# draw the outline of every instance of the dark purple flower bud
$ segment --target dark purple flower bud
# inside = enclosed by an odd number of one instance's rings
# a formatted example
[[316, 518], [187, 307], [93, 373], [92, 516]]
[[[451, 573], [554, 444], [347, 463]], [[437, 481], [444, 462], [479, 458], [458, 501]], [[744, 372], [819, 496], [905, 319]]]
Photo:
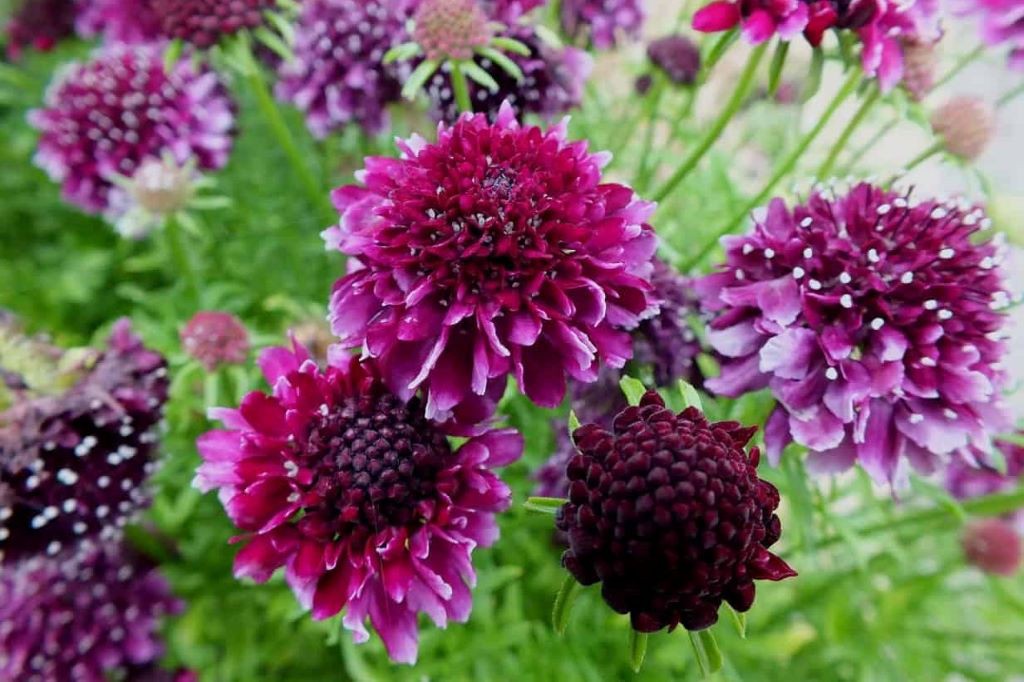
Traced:
[[255, 29], [265, 23], [264, 13], [276, 6], [276, 0], [153, 0], [152, 6], [161, 23], [163, 35], [170, 39], [181, 39], [203, 49], [211, 47], [224, 36], [234, 34], [247, 29]]
[[699, 48], [688, 38], [682, 35], [669, 35], [656, 40], [650, 43], [647, 49], [647, 54], [652, 63], [663, 71], [673, 83], [684, 85], [692, 84], [700, 70], [701, 64], [701, 57]]
[[8, 40], [7, 53], [12, 60], [16, 60], [26, 48], [41, 51], [49, 51], [60, 41], [74, 34], [77, 13], [76, 0], [22, 0], [7, 25], [6, 30]]
[[188, 355], [200, 362], [207, 371], [213, 371], [223, 364], [242, 364], [246, 362], [249, 350], [249, 336], [244, 324], [236, 317], [228, 313], [217, 311], [200, 311], [193, 316], [182, 330], [180, 335], [183, 348]]

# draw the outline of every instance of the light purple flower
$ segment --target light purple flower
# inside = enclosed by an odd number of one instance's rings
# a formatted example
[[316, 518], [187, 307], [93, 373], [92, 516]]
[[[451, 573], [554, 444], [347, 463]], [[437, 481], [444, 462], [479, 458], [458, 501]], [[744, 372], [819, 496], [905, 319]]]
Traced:
[[564, 31], [575, 40], [585, 38], [598, 49], [610, 49], [620, 43], [623, 38], [634, 39], [639, 36], [645, 17], [642, 0], [561, 0], [561, 21]]
[[80, 8], [76, 22], [76, 29], [80, 35], [87, 37], [102, 35], [106, 43], [142, 44], [158, 40], [162, 37], [160, 19], [153, 7], [153, 0], [78, 0]]
[[475, 576], [471, 560], [473, 548], [491, 545], [499, 535], [494, 515], [510, 506], [511, 492], [491, 469], [516, 461], [524, 447], [521, 436], [512, 429], [490, 430], [483, 424], [457, 447], [447, 437], [463, 431], [427, 419], [421, 399], [402, 400], [386, 389], [372, 360], [361, 362], [335, 347], [323, 371], [296, 342], [293, 349], [276, 348], [265, 351], [259, 362], [274, 393], [251, 392], [237, 409], [217, 409], [210, 414], [227, 428], [208, 432], [197, 440], [202, 460], [194, 485], [205, 492], [216, 488], [229, 517], [244, 533], [244, 546], [235, 559], [235, 575], [265, 582], [280, 567], [300, 602], [317, 619], [327, 619], [345, 610], [342, 622], [358, 643], [368, 640], [367, 617], [381, 637], [393, 661], [411, 663], [417, 658], [417, 614], [426, 613], [438, 627], [468, 619]]
[[296, 26], [295, 59], [281, 63], [276, 94], [281, 99], [292, 103], [305, 113], [308, 128], [317, 137], [322, 137], [351, 123], [357, 124], [370, 133], [380, 132], [388, 126], [387, 106], [400, 99], [401, 82], [408, 68], [402, 64], [384, 65], [383, 58], [390, 48], [400, 43], [406, 35], [405, 24], [411, 13], [409, 0], [309, 0], [303, 4], [300, 18]]
[[164, 67], [164, 48], [155, 45], [130, 47], [118, 45], [100, 50], [90, 62], [70, 64], [55, 80], [48, 92], [44, 108], [30, 112], [30, 122], [41, 134], [35, 162], [62, 186], [64, 199], [88, 212], [99, 213], [108, 208], [115, 177], [132, 175], [146, 159], [158, 159], [167, 151], [181, 164], [193, 158], [202, 171], [223, 167], [231, 150], [234, 119], [232, 104], [216, 75], [212, 71], [194, 69], [190, 58], [181, 59], [168, 74]]
[[1013, 69], [1024, 70], [1024, 4], [1019, 0], [958, 0], [954, 5], [959, 14], [977, 16], [980, 20], [980, 30], [982, 38], [990, 47], [1009, 47], [1008, 63]]
[[151, 564], [139, 556], [114, 546], [99, 546], [73, 557], [32, 558], [0, 571], [0, 679], [46, 682], [107, 682], [109, 674], [153, 662], [160, 656], [163, 648], [158, 635], [159, 620], [162, 616], [180, 611], [181, 605], [171, 594], [167, 584]]
[[722, 355], [722, 375], [705, 383], [714, 392], [733, 397], [769, 386], [780, 403], [766, 425], [767, 454], [776, 462], [785, 445], [793, 440], [811, 450], [809, 464], [818, 471], [839, 471], [859, 462], [877, 481], [898, 483], [908, 462], [923, 472], [974, 447], [987, 450], [991, 435], [1008, 426], [1001, 395], [1006, 294], [998, 247], [976, 235], [990, 223], [982, 211], [963, 202], [936, 202], [859, 183], [842, 197], [827, 189], [816, 191], [806, 203], [789, 210], [780, 198], [757, 214], [750, 234], [723, 239], [728, 261], [719, 271], [697, 282], [697, 292], [714, 317], [708, 332], [709, 343]]
[[426, 416], [443, 418], [454, 411], [456, 419], [471, 424], [489, 412], [512, 374], [528, 398], [545, 407], [557, 407], [565, 393], [567, 377], [586, 382], [596, 379], [600, 361], [620, 368], [633, 353], [628, 330], [658, 310], [650, 281], [656, 237], [646, 221], [654, 206], [639, 200], [629, 187], [600, 182], [606, 155], [588, 153], [585, 142], [567, 142], [564, 125], [547, 131], [519, 124], [510, 106], [505, 105], [492, 125], [483, 115], [463, 116], [453, 127], [440, 126], [436, 144], [416, 137], [400, 143], [401, 158], [370, 157], [359, 177], [363, 184], [339, 188], [333, 195], [342, 222], [322, 233], [329, 247], [352, 256], [353, 270], [335, 284], [329, 310], [333, 329], [345, 347], [364, 346], [364, 355], [378, 359], [390, 387], [405, 399], [421, 387], [427, 395]]
[[[994, 446], [999, 449], [1005, 462], [1005, 471], [1001, 471], [992, 466], [986, 453], [974, 452], [975, 459], [981, 462], [981, 467], [977, 466], [975, 461], [967, 462], [959, 458], [950, 463], [945, 472], [945, 484], [951, 494], [960, 499], [965, 499], [1016, 490], [1024, 481], [1024, 447], [1005, 440], [997, 440]], [[1024, 534], [1024, 507], [1008, 516], [1019, 533]]]

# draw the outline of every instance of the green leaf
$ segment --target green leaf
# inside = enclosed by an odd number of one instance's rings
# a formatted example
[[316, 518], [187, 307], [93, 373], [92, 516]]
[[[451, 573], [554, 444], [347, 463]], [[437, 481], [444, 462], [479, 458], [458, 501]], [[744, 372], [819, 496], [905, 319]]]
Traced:
[[561, 636], [566, 632], [573, 605], [582, 587], [572, 574], [567, 574], [555, 599], [552, 614], [552, 626], [556, 633]]
[[553, 515], [568, 501], [563, 498], [540, 497], [529, 497], [523, 505], [529, 511]]
[[648, 639], [648, 634], [638, 632], [631, 628], [629, 640], [630, 650], [630, 663], [633, 670], [638, 673], [641, 669], [646, 655]]
[[435, 73], [439, 66], [438, 61], [428, 59], [420, 63], [403, 86], [401, 94], [406, 100], [413, 100], [421, 90], [429, 78]]
[[822, 76], [825, 58], [823, 49], [819, 47], [812, 50], [812, 57], [810, 66], [804, 86], [804, 90], [801, 94], [803, 103], [809, 101], [819, 91], [822, 81]]
[[254, 32], [256, 39], [280, 57], [286, 62], [294, 60], [294, 54], [289, 46], [282, 40], [281, 36], [273, 32], [264, 26], [260, 26]]
[[747, 621], [746, 614], [738, 612], [728, 604], [725, 604], [724, 606], [738, 634], [742, 639], [746, 639], [746, 631]]
[[272, 24], [286, 45], [290, 46], [294, 44], [295, 29], [292, 23], [278, 12], [269, 12], [265, 14], [266, 19]]
[[577, 415], [574, 410], [570, 410], [568, 418], [568, 428], [570, 439], [573, 439], [573, 434], [576, 429], [580, 428], [581, 424]]
[[171, 72], [174, 66], [180, 58], [183, 51], [184, 44], [181, 39], [175, 39], [168, 44], [164, 53], [164, 68], [167, 73]]
[[723, 657], [713, 634], [708, 628], [697, 632], [687, 631], [702, 677], [706, 678], [720, 670], [723, 664]]
[[499, 88], [497, 81], [487, 72], [473, 61], [466, 61], [462, 63], [462, 71], [472, 80], [492, 92], [496, 92]]
[[638, 405], [640, 400], [647, 390], [642, 382], [630, 376], [624, 376], [619, 383], [621, 389], [630, 405]]
[[768, 94], [773, 97], [776, 94], [781, 83], [781, 78], [790, 45], [790, 41], [780, 40], [773, 55], [769, 70]]
[[680, 379], [678, 382], [678, 387], [684, 401], [685, 407], [694, 407], [703, 412], [703, 407], [701, 399], [698, 393], [694, 387], [684, 380]]
[[503, 53], [491, 47], [484, 47], [477, 50], [480, 55], [489, 59], [495, 63], [518, 82], [523, 81], [524, 75], [520, 67]]

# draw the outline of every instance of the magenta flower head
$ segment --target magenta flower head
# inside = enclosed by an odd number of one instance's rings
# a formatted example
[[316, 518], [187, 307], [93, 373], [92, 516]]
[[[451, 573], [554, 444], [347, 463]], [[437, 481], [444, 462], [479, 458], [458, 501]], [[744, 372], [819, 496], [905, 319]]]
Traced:
[[8, 58], [17, 60], [25, 49], [32, 49], [40, 51], [49, 51], [60, 41], [73, 35], [78, 11], [75, 0], [21, 0], [6, 25]]
[[498, 536], [495, 514], [509, 507], [511, 491], [491, 470], [518, 459], [524, 443], [515, 430], [480, 430], [457, 447], [447, 440], [454, 430], [426, 417], [420, 398], [403, 399], [386, 390], [372, 361], [360, 361], [336, 348], [324, 371], [309, 359], [304, 348], [295, 343], [293, 350], [278, 348], [266, 350], [259, 361], [274, 393], [251, 392], [237, 409], [220, 409], [211, 413], [228, 427], [202, 435], [197, 443], [203, 460], [194, 483], [204, 492], [216, 488], [231, 520], [246, 533], [235, 563], [235, 575], [264, 582], [281, 566], [298, 599], [318, 619], [330, 618], [345, 609], [343, 623], [360, 643], [369, 637], [364, 623], [368, 616], [394, 661], [414, 663], [417, 651], [417, 613], [424, 612], [440, 627], [468, 619], [475, 576], [470, 559], [474, 547], [491, 545]]
[[757, 476], [758, 450], [743, 451], [755, 430], [733, 422], [711, 423], [693, 406], [678, 414], [666, 408], [658, 394], [650, 390], [636, 406], [626, 408], [614, 419], [612, 432], [593, 424], [584, 426], [573, 432], [578, 453], [568, 462], [569, 500], [557, 513], [557, 529], [567, 533], [569, 547], [563, 555], [563, 564], [583, 586], [601, 582], [602, 596], [615, 612], [629, 614], [634, 630], [652, 632], [681, 625], [688, 630], [700, 630], [715, 624], [723, 600], [742, 613], [753, 605], [756, 579], [783, 580], [797, 573], [768, 549], [781, 537], [781, 523], [775, 511], [781, 499], [775, 487]]
[[610, 49], [621, 43], [623, 39], [631, 40], [639, 36], [645, 18], [645, 14], [641, 0], [561, 0], [561, 22], [563, 30], [575, 40], [587, 39], [597, 49]]
[[329, 311], [334, 331], [346, 348], [364, 345], [364, 354], [378, 359], [391, 389], [406, 400], [420, 387], [427, 393], [426, 416], [443, 418], [454, 410], [458, 419], [471, 424], [504, 389], [507, 375], [513, 375], [526, 395], [540, 406], [557, 407], [565, 392], [567, 376], [585, 382], [595, 380], [600, 360], [620, 368], [633, 353], [628, 330], [658, 310], [650, 281], [656, 237], [646, 222], [654, 206], [638, 200], [630, 187], [600, 182], [607, 155], [589, 153], [584, 142], [566, 142], [564, 124], [547, 131], [518, 123], [510, 106], [504, 105], [493, 125], [483, 115], [463, 116], [453, 127], [440, 126], [436, 144], [414, 137], [401, 143], [402, 158], [369, 158], [358, 185], [342, 187], [333, 194], [342, 222], [322, 233], [329, 247], [354, 257], [355, 268], [335, 284]]
[[800, 34], [807, 26], [809, 15], [809, 3], [801, 0], [714, 0], [697, 11], [692, 20], [692, 25], [695, 30], [702, 32], [717, 32], [730, 30], [739, 25], [744, 37], [750, 44], [759, 44], [768, 40], [773, 36], [778, 34], [782, 40], [789, 40]]
[[279, 68], [280, 79], [276, 91], [278, 98], [292, 103], [306, 114], [307, 126], [314, 135], [320, 138], [351, 123], [355, 123], [371, 133], [378, 133], [387, 127], [387, 105], [400, 100], [401, 82], [404, 76], [401, 65], [385, 65], [382, 58], [405, 34], [405, 23], [411, 13], [409, 0], [309, 0], [304, 3], [296, 29], [294, 60], [282, 62]]
[[180, 336], [183, 348], [187, 354], [199, 362], [208, 371], [213, 371], [224, 364], [243, 364], [247, 360], [249, 349], [249, 335], [243, 323], [233, 314], [217, 311], [200, 311], [195, 314], [181, 331]]
[[84, 0], [77, 18], [76, 29], [80, 35], [90, 37], [102, 35], [106, 43], [141, 44], [158, 40], [161, 36], [161, 21], [154, 9], [154, 0]]
[[[507, 101], [521, 118], [527, 114], [536, 114], [548, 121], [580, 105], [585, 84], [591, 73], [593, 62], [587, 52], [571, 47], [556, 47], [545, 42], [532, 28], [519, 25], [506, 30], [504, 36], [518, 41], [530, 50], [529, 57], [511, 52], [507, 56], [523, 73], [522, 81], [517, 79], [485, 57], [477, 56], [475, 62], [488, 73], [499, 86], [496, 90], [484, 87], [472, 80], [469, 85], [470, 97], [474, 112], [484, 113], [492, 121], [496, 119], [503, 103]], [[431, 99], [434, 118], [453, 124], [460, 115], [448, 74], [438, 71], [427, 84], [427, 92]]]
[[0, 564], [45, 552], [51, 556], [92, 537], [111, 538], [138, 509], [149, 503], [145, 482], [152, 469], [157, 432], [169, 386], [164, 358], [143, 346], [125, 319], [116, 325], [107, 348], [79, 381], [63, 395], [38, 397], [15, 405], [0, 416]]
[[276, 7], [276, 0], [152, 0], [152, 6], [161, 23], [162, 33], [166, 38], [183, 40], [201, 49], [212, 47], [223, 37], [262, 26], [265, 22], [264, 13]]
[[77, 555], [52, 558], [35, 557], [0, 571], [0, 678], [7, 680], [29, 680], [43, 682], [107, 682], [111, 674], [151, 663], [163, 653], [158, 631], [160, 618], [179, 612], [183, 605], [171, 595], [166, 582], [151, 563], [128, 550], [108, 545], [93, 547]]
[[103, 49], [88, 63], [70, 65], [50, 87], [44, 108], [30, 112], [30, 122], [41, 134], [35, 162], [63, 187], [63, 198], [86, 211], [99, 214], [109, 208], [113, 180], [118, 176], [130, 176], [147, 158], [158, 159], [168, 150], [180, 164], [194, 158], [200, 170], [220, 169], [226, 162], [231, 148], [234, 119], [232, 104], [214, 72], [194, 69], [189, 59], [180, 60], [168, 74], [163, 64], [163, 48], [154, 45], [131, 47], [119, 45]]
[[1008, 62], [1011, 68], [1019, 70], [1024, 69], [1024, 11], [1019, 0], [961, 0], [955, 4], [958, 14], [975, 16], [979, 19], [982, 39], [989, 47], [1004, 47], [1009, 48]]
[[709, 342], [723, 356], [721, 376], [705, 383], [713, 391], [730, 397], [769, 386], [780, 403], [766, 426], [767, 454], [776, 461], [786, 444], [793, 440], [811, 450], [809, 465], [818, 470], [837, 471], [858, 462], [879, 482], [897, 483], [907, 462], [926, 472], [954, 454], [967, 456], [971, 447], [988, 450], [990, 434], [1008, 426], [1001, 403], [1004, 312], [1004, 279], [997, 246], [976, 236], [991, 223], [981, 210], [959, 202], [940, 203], [859, 183], [842, 197], [827, 189], [815, 191], [808, 202], [791, 210], [778, 198], [756, 216], [752, 233], [723, 240], [728, 259], [720, 271], [697, 282], [698, 295], [716, 315], [710, 325]]

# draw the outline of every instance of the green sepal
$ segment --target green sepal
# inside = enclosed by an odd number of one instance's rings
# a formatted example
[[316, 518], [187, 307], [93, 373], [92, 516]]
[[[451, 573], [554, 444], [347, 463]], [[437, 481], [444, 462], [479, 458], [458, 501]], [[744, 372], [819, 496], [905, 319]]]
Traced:
[[630, 659], [630, 664], [634, 672], [639, 673], [643, 665], [647, 650], [648, 639], [649, 637], [648, 633], [641, 633], [631, 628], [629, 637]]
[[408, 100], [413, 100], [429, 79], [437, 70], [439, 66], [439, 61], [427, 59], [420, 63], [412, 73], [402, 88], [402, 97]]
[[524, 75], [520, 67], [516, 64], [507, 56], [501, 52], [491, 47], [484, 47], [477, 50], [478, 54], [492, 61], [501, 68], [518, 82], [520, 82], [524, 79]]
[[647, 390], [645, 386], [641, 381], [629, 376], [623, 376], [619, 383], [620, 388], [627, 399], [628, 403], [633, 406], [638, 405], [641, 399]]

